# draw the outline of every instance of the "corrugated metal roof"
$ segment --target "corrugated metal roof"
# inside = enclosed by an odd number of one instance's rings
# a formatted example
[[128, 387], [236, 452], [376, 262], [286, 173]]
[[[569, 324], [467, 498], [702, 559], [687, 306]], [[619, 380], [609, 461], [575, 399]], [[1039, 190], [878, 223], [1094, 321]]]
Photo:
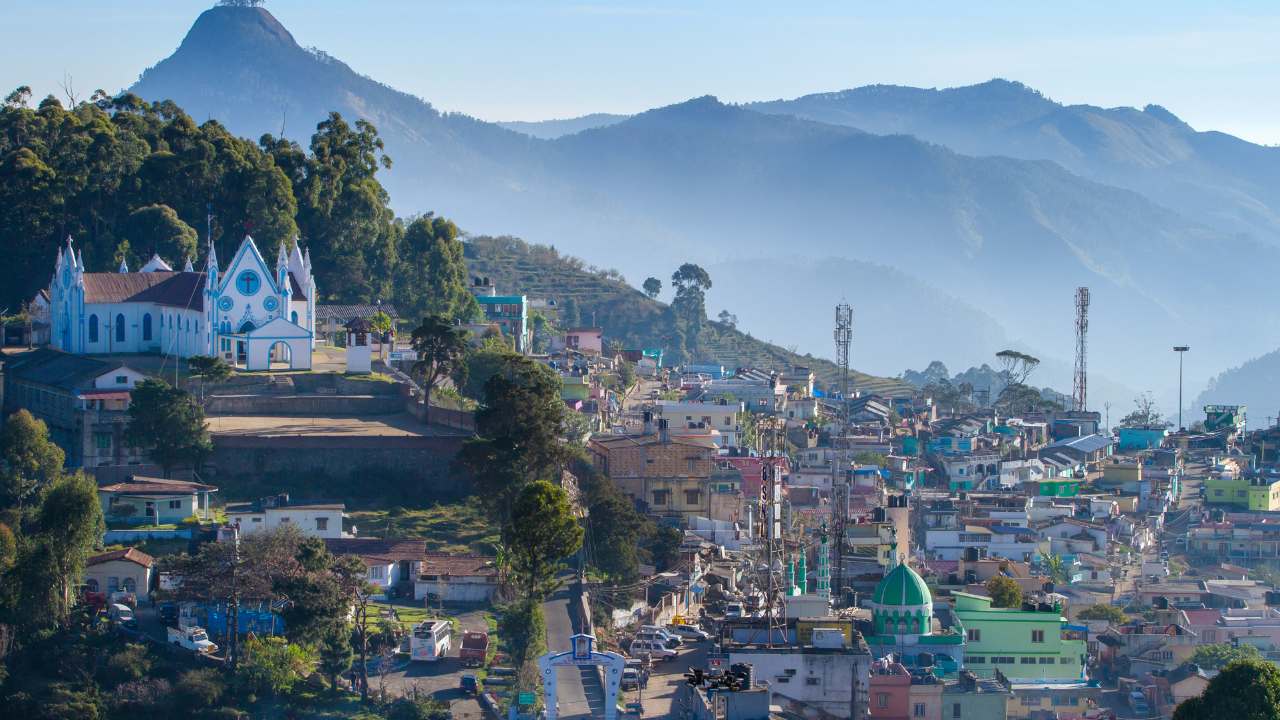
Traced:
[[176, 307], [203, 311], [203, 291], [205, 283], [205, 272], [149, 272], [145, 273], [85, 273], [85, 303], [149, 302]]
[[392, 318], [398, 318], [397, 312], [394, 307], [390, 305], [316, 305], [315, 310], [316, 319], [333, 319], [345, 321], [356, 318], [368, 318], [380, 311]]
[[1101, 435], [1094, 434], [1085, 436], [1066, 438], [1047, 445], [1045, 449], [1054, 448], [1061, 448], [1068, 447], [1083, 452], [1094, 452], [1110, 445], [1114, 444], [1114, 441]]
[[7, 362], [3, 371], [9, 376], [47, 385], [69, 389], [75, 389], [81, 384], [122, 367], [127, 367], [149, 378], [149, 374], [119, 361], [110, 362], [73, 354], [50, 347], [42, 347]]

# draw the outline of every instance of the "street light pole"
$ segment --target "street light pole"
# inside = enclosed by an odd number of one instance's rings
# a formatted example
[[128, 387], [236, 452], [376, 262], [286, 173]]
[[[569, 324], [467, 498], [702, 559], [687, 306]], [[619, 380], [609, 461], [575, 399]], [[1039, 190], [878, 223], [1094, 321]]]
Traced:
[[1179, 355], [1179, 422], [1178, 426], [1180, 432], [1185, 429], [1182, 423], [1183, 398], [1182, 391], [1183, 367], [1183, 357], [1185, 352], [1189, 350], [1189, 346], [1176, 346], [1173, 348]]

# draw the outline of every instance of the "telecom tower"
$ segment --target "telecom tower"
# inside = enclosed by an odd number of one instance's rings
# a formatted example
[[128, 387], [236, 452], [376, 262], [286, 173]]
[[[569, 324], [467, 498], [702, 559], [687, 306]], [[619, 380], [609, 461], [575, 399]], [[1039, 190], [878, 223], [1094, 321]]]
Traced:
[[852, 332], [852, 319], [851, 308], [843, 299], [836, 309], [836, 328], [834, 334], [837, 350], [837, 364], [841, 372], [841, 397], [842, 407], [847, 407], [849, 364], [849, 354]]
[[1086, 337], [1088, 324], [1087, 315], [1090, 302], [1090, 295], [1088, 287], [1079, 287], [1076, 294], [1076, 351], [1073, 396], [1073, 410], [1080, 411], [1087, 411]]
[[[780, 423], [777, 418], [762, 418], [759, 428], [768, 433], [762, 448], [764, 456], [759, 513], [759, 536], [756, 542], [758, 550], [752, 564], [756, 579], [756, 589], [764, 593], [764, 618], [765, 642], [771, 647], [785, 638], [785, 596], [792, 587], [803, 588], [807, 580], [802, 554], [800, 567], [793, 570], [800, 576], [792, 579], [782, 565], [784, 534], [782, 523], [782, 467], [788, 461], [779, 437]], [[753, 636], [752, 642], [758, 642]]]

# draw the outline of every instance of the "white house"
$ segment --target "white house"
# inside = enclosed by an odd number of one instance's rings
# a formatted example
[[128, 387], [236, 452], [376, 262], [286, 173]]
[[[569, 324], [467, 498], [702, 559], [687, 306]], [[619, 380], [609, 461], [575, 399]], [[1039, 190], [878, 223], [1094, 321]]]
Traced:
[[968, 547], [984, 548], [990, 558], [1000, 557], [1025, 562], [1032, 562], [1043, 550], [1033, 531], [1024, 528], [1004, 527], [963, 526], [965, 527], [929, 529], [926, 533], [926, 549], [942, 560], [958, 560], [963, 558]]
[[250, 502], [226, 504], [226, 512], [229, 523], [239, 525], [243, 533], [276, 526], [288, 523], [295, 525], [307, 534], [325, 539], [352, 537], [355, 531], [344, 533], [342, 529], [345, 505], [341, 500], [330, 500], [292, 501], [287, 493]]
[[151, 589], [154, 559], [150, 556], [134, 548], [128, 548], [91, 557], [87, 560], [82, 582], [85, 587], [92, 591], [110, 594], [118, 591], [144, 595]]
[[723, 400], [715, 402], [703, 402], [683, 403], [676, 401], [658, 401], [655, 405], [656, 419], [667, 420], [673, 434], [678, 434], [678, 429], [688, 428], [692, 425], [719, 431], [725, 445], [739, 446], [742, 432], [741, 418], [745, 407], [743, 401], [733, 401]]
[[[124, 482], [98, 487], [98, 495], [104, 515], [109, 519], [119, 519], [127, 522], [157, 524], [177, 523], [200, 514], [202, 509], [204, 517], [208, 519], [209, 493], [218, 491], [217, 487], [193, 482], [136, 476], [128, 476]], [[120, 509], [131, 506], [132, 511]]]
[[1109, 538], [1107, 527], [1069, 517], [1040, 528], [1040, 532], [1044, 538], [1051, 541], [1051, 553], [1056, 554], [1074, 554], [1082, 552], [1098, 552], [1106, 550]]
[[999, 482], [1001, 486], [1012, 487], [1024, 481], [1044, 479], [1046, 472], [1044, 464], [1039, 458], [1020, 460], [1004, 460], [999, 463]]
[[471, 602], [489, 600], [498, 587], [497, 569], [493, 557], [479, 556], [455, 556], [444, 554], [429, 554], [420, 563], [415, 583], [414, 599], [423, 600], [429, 598], [434, 602], [462, 601]]
[[[305, 257], [295, 239], [291, 254], [282, 243], [274, 272], [266, 265], [251, 237], [246, 236], [224, 274], [220, 271], [215, 251], [210, 246], [205, 271], [195, 272], [188, 258], [183, 271], [175, 271], [156, 255], [140, 271], [131, 273], [123, 263], [118, 273], [88, 273], [69, 237], [65, 248], [59, 253], [50, 287], [51, 340], [56, 348], [79, 354], [168, 352], [179, 357], [215, 354], [226, 362], [256, 370], [271, 369], [269, 362], [288, 363], [289, 369], [310, 369], [314, 337], [314, 308], [316, 289], [308, 251]], [[257, 332], [277, 319], [294, 327], [287, 331], [277, 324], [270, 332]]]

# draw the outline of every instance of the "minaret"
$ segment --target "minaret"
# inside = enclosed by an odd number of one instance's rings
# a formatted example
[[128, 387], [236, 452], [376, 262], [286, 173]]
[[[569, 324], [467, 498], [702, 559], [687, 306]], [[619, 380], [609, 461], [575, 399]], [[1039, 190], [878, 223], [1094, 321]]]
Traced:
[[807, 564], [805, 551], [803, 547], [801, 549], [799, 564], [797, 570], [797, 587], [799, 595], [804, 595], [807, 591]]
[[824, 522], [822, 529], [817, 559], [817, 581], [816, 594], [825, 598], [830, 598], [830, 572], [828, 550], [828, 538], [826, 526]]
[[796, 585], [796, 569], [794, 552], [788, 556], [787, 572], [788, 584], [786, 595], [793, 596], [800, 594]]

